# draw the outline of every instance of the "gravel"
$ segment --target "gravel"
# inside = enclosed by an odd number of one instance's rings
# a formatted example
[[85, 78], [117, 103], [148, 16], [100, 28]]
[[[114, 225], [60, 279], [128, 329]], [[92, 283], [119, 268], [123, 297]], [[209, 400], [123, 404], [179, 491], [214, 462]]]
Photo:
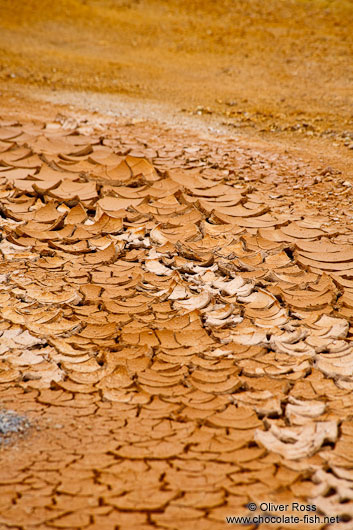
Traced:
[[16, 413], [15, 411], [9, 410], [0, 409], [0, 445], [3, 444], [9, 443], [10, 439], [14, 435], [18, 434], [22, 434], [29, 428], [30, 424], [27, 418]]

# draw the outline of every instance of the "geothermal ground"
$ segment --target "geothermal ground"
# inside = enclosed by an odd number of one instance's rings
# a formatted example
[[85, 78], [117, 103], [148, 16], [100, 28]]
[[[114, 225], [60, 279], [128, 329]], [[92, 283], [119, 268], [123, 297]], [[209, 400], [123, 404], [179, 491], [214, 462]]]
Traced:
[[137, 530], [220, 530], [229, 527], [231, 516], [256, 517], [241, 526], [248, 529], [351, 529], [353, 524], [353, 220], [352, 2], [219, 2], [100, 2], [72, 0], [52, 3], [2, 2], [0, 53], [0, 529]]

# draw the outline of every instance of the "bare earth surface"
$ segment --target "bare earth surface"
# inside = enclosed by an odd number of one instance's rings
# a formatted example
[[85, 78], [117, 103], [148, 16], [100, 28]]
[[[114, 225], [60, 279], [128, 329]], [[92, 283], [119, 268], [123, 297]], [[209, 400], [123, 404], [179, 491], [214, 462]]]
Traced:
[[[112, 529], [218, 530], [227, 528], [226, 516], [249, 515], [248, 502], [289, 505], [283, 515], [300, 520], [244, 525], [249, 529], [352, 529], [353, 514], [353, 380], [352, 85], [352, 2], [220, 2], [216, 7], [207, 2], [71, 2], [2, 2], [0, 49], [0, 529]], [[315, 505], [318, 519], [310, 524], [303, 517], [314, 513], [296, 510], [292, 503]], [[251, 515], [279, 514], [271, 507]]]

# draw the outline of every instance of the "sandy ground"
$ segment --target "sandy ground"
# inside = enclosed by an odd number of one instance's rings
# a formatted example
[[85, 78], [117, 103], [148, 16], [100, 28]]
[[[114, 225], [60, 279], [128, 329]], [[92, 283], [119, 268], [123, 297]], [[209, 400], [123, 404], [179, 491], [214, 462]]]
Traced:
[[248, 514], [248, 502], [316, 504], [319, 516], [339, 517], [341, 521], [260, 524], [261, 530], [289, 528], [350, 529], [353, 515], [352, 333], [353, 312], [352, 194], [353, 172], [352, 56], [353, 4], [349, 1], [168, 1], [108, 1], [12, 2], [0, 1], [0, 194], [2, 239], [0, 243], [0, 407], [28, 417], [32, 428], [0, 449], [0, 528], [22, 530], [52, 528], [112, 530], [183, 529], [217, 530], [225, 527], [227, 515]]
[[353, 8], [350, 0], [325, 1], [321, 0], [284, 2], [280, 0], [262, 1], [221, 1], [216, 3], [198, 0], [193, 2], [176, 1], [78, 0], [14, 2], [3, 0], [1, 4], [0, 63], [0, 78], [10, 84], [17, 83], [56, 90], [91, 90], [101, 93], [132, 95], [135, 99], [171, 104], [187, 113], [213, 114], [235, 129], [277, 134], [294, 131], [296, 135], [327, 137], [341, 144], [352, 144], [352, 91], [353, 81], [352, 60]]

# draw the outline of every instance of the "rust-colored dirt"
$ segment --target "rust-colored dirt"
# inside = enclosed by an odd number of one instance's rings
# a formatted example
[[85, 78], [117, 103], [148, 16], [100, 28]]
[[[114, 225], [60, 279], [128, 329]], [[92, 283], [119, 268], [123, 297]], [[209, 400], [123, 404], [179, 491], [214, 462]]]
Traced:
[[[0, 38], [3, 56], [0, 134], [0, 409], [10, 409], [30, 419], [31, 429], [0, 448], [0, 528], [31, 529], [57, 528], [110, 530], [185, 529], [215, 530], [227, 528], [226, 516], [249, 515], [248, 502], [288, 504], [287, 516], [304, 516], [292, 509], [292, 502], [316, 506], [317, 522], [249, 523], [244, 528], [351, 529], [353, 517], [353, 368], [352, 329], [353, 317], [352, 150], [349, 68], [352, 3], [221, 2], [214, 6], [207, 2], [72, 2], [3, 3]], [[122, 88], [147, 107], [161, 99], [155, 121], [146, 115], [139, 120], [106, 113], [108, 104], [130, 108], [121, 97]], [[162, 124], [164, 104], [191, 109], [189, 130], [182, 113]], [[89, 96], [100, 112], [84, 110], [85, 94], [80, 108], [71, 106], [81, 88], [91, 89]], [[267, 109], [249, 117], [239, 113], [231, 94], [251, 108]], [[282, 69], [290, 50], [297, 69], [297, 83]], [[317, 56], [310, 68], [298, 59]], [[251, 515], [279, 515], [272, 508]], [[297, 110], [284, 111], [288, 96]], [[234, 136], [234, 126], [241, 125], [242, 135]], [[311, 79], [316, 88], [302, 92]], [[112, 69], [112, 56], [121, 68]], [[230, 73], [216, 74], [229, 65]], [[326, 83], [317, 83], [319, 71]], [[324, 516], [336, 519], [328, 525]]]
[[128, 94], [134, 97], [171, 103], [189, 113], [211, 113], [235, 129], [274, 134], [329, 138], [347, 147], [353, 143], [352, 127], [353, 65], [352, 58], [353, 36], [353, 6], [351, 0], [293, 0], [222, 0], [215, 2], [203, 0], [68, 0], [31, 0], [23, 1], [1, 0], [0, 5], [0, 78], [11, 86], [17, 83], [48, 88], [53, 91], [65, 88], [72, 90], [90, 90], [107, 93]]

